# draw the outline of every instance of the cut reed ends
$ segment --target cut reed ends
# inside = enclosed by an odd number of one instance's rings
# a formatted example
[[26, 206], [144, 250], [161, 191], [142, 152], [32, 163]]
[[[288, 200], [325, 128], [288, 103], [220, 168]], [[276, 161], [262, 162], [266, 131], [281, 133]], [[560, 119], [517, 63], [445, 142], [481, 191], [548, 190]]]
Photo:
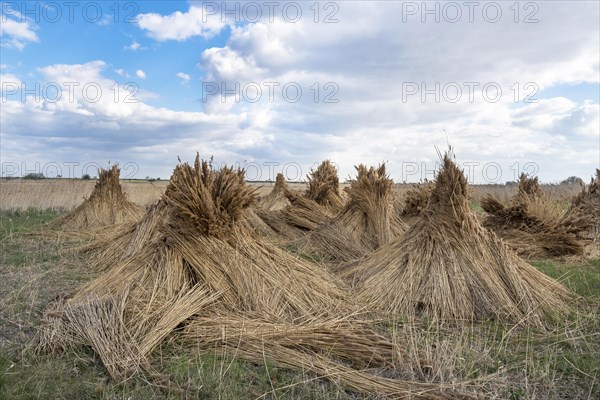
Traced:
[[402, 201], [402, 207], [400, 214], [403, 219], [413, 221], [414, 218], [417, 217], [426, 209], [429, 198], [434, 187], [434, 182], [427, 182], [418, 184], [417, 184], [407, 191]]

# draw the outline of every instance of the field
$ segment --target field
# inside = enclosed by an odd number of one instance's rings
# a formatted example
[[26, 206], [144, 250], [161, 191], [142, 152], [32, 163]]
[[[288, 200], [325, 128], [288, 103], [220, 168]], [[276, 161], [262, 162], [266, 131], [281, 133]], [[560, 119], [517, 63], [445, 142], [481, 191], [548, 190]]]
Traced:
[[[92, 191], [93, 181], [46, 180], [42, 181], [0, 181], [0, 300], [3, 306], [0, 310], [0, 398], [13, 399], [47, 398], [58, 399], [93, 398], [103, 399], [200, 398], [242, 399], [255, 398], [373, 399], [379, 397], [350, 390], [337, 378], [323, 379], [312, 373], [283, 368], [266, 361], [262, 363], [244, 361], [233, 351], [216, 348], [213, 354], [197, 354], [190, 352], [176, 340], [168, 340], [152, 353], [150, 363], [164, 375], [163, 379], [151, 379], [142, 375], [122, 381], [110, 380], [98, 356], [87, 347], [72, 349], [57, 356], [37, 355], [28, 346], [39, 324], [40, 315], [48, 302], [97, 276], [99, 272], [89, 268], [85, 257], [61, 251], [64, 244], [52, 236], [27, 234], [47, 230], [46, 223], [79, 205]], [[600, 260], [559, 261], [555, 259], [529, 260], [535, 268], [563, 283], [581, 297], [573, 301], [573, 312], [554, 322], [551, 331], [495, 321], [471, 323], [455, 326], [430, 321], [426, 318], [380, 321], [373, 328], [406, 349], [407, 360], [393, 372], [386, 371], [387, 377], [410, 381], [435, 383], [445, 390], [458, 389], [487, 398], [508, 399], [600, 399]], [[130, 200], [143, 206], [153, 203], [164, 192], [167, 182], [124, 182], [123, 187]], [[471, 207], [478, 215], [483, 214], [478, 202], [484, 193], [492, 193], [499, 199], [506, 200], [514, 195], [516, 188], [511, 186], [474, 186]], [[579, 190], [577, 186], [555, 186], [546, 189], [563, 202]], [[401, 185], [394, 188], [401, 197], [411, 185]], [[264, 184], [260, 190], [263, 195], [270, 191], [272, 184]], [[293, 248], [301, 259], [314, 257]]]
[[[0, 179], [0, 210], [8, 211], [33, 209], [58, 211], [62, 212], [71, 210], [80, 204], [91, 193], [95, 182], [75, 179], [14, 180], [8, 180]], [[132, 201], [143, 206], [146, 206], [156, 201], [164, 191], [169, 181], [132, 181], [122, 181], [123, 190]], [[488, 193], [492, 194], [504, 201], [513, 196], [517, 189], [516, 185], [512, 186], [498, 185], [473, 185], [473, 201], [478, 202], [482, 195]], [[579, 185], [548, 185], [543, 188], [560, 199], [568, 199], [580, 190]], [[265, 195], [272, 189], [273, 183], [251, 183], [251, 185], [257, 187], [259, 195]], [[409, 184], [397, 184], [394, 189], [400, 196], [413, 186]], [[305, 183], [293, 183], [289, 185], [294, 189], [305, 188]], [[341, 184], [342, 188], [347, 187], [347, 184]]]

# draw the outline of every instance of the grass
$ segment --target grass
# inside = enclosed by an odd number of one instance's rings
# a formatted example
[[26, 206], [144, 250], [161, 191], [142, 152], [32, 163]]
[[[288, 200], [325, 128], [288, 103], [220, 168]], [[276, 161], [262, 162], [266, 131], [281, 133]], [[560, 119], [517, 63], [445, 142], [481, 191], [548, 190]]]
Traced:
[[[35, 330], [41, 311], [47, 302], [60, 293], [69, 292], [95, 275], [86, 266], [85, 259], [73, 255], [58, 254], [59, 244], [51, 240], [22, 234], [43, 228], [43, 224], [56, 217], [57, 213], [28, 210], [17, 212], [0, 212], [0, 389], [0, 399], [108, 399], [253, 398], [364, 399], [377, 397], [351, 393], [335, 382], [316, 378], [312, 375], [275, 367], [269, 363], [253, 364], [217, 349], [210, 353], [197, 354], [172, 341], [158, 348], [151, 356], [151, 364], [168, 379], [163, 381], [154, 377], [140, 376], [125, 382], [111, 382], [98, 357], [88, 348], [78, 348], [53, 356], [33, 354], [25, 348]], [[445, 383], [468, 382], [467, 386], [484, 394], [486, 398], [513, 399], [600, 399], [600, 260], [566, 264], [551, 260], [532, 261], [534, 266], [550, 276], [560, 279], [580, 297], [572, 313], [557, 320], [550, 331], [546, 332], [502, 324], [492, 321], [460, 326], [433, 324], [429, 321], [392, 321], [380, 324], [380, 332], [392, 336], [407, 352], [397, 371], [385, 373], [403, 379]]]
[[566, 264], [547, 260], [535, 261], [531, 261], [531, 264], [551, 277], [562, 280], [566, 286], [576, 293], [587, 298], [593, 302], [600, 302], [600, 259], [596, 259], [570, 264]]

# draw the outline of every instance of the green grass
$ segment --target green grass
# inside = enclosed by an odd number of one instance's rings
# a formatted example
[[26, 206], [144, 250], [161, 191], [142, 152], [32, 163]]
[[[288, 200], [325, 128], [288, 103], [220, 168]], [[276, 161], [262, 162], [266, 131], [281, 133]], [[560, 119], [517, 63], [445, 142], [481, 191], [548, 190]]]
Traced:
[[478, 216], [482, 216], [485, 215], [485, 212], [481, 206], [479, 202], [473, 201], [471, 201], [470, 206], [470, 207]]
[[[23, 350], [35, 331], [40, 314], [47, 302], [59, 293], [68, 293], [96, 274], [86, 267], [85, 258], [57, 253], [61, 244], [44, 237], [23, 235], [27, 232], [44, 229], [44, 224], [56, 217], [56, 212], [0, 212], [0, 300], [3, 305], [0, 309], [0, 399], [169, 399], [192, 398], [210, 399], [283, 398], [321, 399], [376, 398], [349, 392], [337, 383], [317, 378], [311, 374], [279, 368], [267, 363], [253, 364], [217, 349], [211, 353], [198, 354], [175, 342], [166, 342], [151, 355], [152, 366], [167, 378], [168, 384], [149, 376], [141, 375], [124, 382], [112, 382], [98, 357], [88, 348], [78, 348], [54, 355], [38, 355]], [[581, 298], [573, 303], [574, 312], [557, 320], [548, 332], [489, 321], [463, 326], [436, 325], [425, 320], [408, 323], [405, 319], [376, 325], [383, 334], [394, 337], [406, 352], [406, 358], [396, 371], [385, 374], [402, 379], [445, 383], [470, 381], [469, 387], [482, 393], [488, 398], [513, 399], [591, 399], [600, 398], [600, 259], [570, 265], [551, 260], [531, 261], [534, 266], [550, 276], [559, 279]], [[290, 248], [308, 261], [317, 259], [317, 255], [300, 253], [297, 248]]]
[[566, 286], [579, 295], [591, 299], [600, 299], [600, 259], [596, 259], [585, 262], [569, 265], [554, 261], [547, 260], [541, 261], [531, 261], [531, 264], [546, 274], [553, 278], [558, 279]]

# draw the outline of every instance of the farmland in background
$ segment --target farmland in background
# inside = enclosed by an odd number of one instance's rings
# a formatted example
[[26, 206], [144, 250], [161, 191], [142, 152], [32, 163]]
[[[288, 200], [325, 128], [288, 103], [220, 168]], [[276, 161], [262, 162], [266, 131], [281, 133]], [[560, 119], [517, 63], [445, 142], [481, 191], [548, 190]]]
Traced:
[[[79, 205], [93, 191], [95, 180], [62, 179], [52, 179], [30, 180], [13, 179], [9, 180], [0, 179], [0, 210], [9, 211], [30, 209], [60, 211], [70, 211]], [[168, 181], [122, 180], [123, 189], [128, 198], [135, 203], [144, 206], [154, 203], [165, 191]], [[482, 196], [489, 193], [501, 201], [506, 201], [515, 195], [517, 189], [517, 185], [470, 185], [472, 192], [472, 201], [477, 204]], [[552, 195], [559, 201], [564, 201], [580, 191], [581, 187], [576, 184], [562, 184], [560, 185], [543, 185], [543, 190]], [[272, 188], [275, 183], [269, 182], [254, 183], [250, 185], [257, 186], [259, 196], [266, 195]], [[395, 191], [400, 197], [411, 188], [412, 184], [395, 184]], [[305, 188], [305, 183], [288, 183], [292, 189], [301, 189]], [[341, 184], [342, 189], [349, 185]]]

